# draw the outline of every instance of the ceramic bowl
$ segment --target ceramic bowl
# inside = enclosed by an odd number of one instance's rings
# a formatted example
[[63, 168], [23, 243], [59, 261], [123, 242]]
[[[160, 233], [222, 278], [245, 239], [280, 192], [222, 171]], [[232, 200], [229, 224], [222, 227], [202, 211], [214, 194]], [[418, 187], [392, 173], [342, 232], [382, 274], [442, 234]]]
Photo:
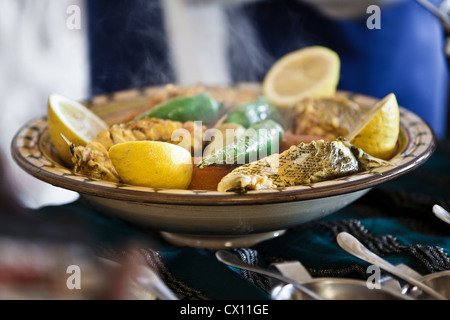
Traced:
[[[214, 247], [249, 246], [259, 241], [282, 234], [286, 229], [333, 213], [352, 203], [376, 186], [413, 170], [425, 162], [432, 154], [436, 145], [436, 140], [432, 129], [419, 117], [401, 106], [401, 127], [396, 154], [390, 161], [395, 166], [386, 166], [340, 178], [312, 184], [273, 190], [252, 191], [242, 194], [200, 190], [166, 190], [141, 187], [99, 180], [73, 173], [68, 167], [64, 166], [53, 149], [47, 128], [47, 117], [43, 116], [27, 123], [16, 133], [11, 146], [13, 158], [28, 173], [41, 180], [56, 186], [77, 192], [93, 206], [102, 212], [140, 224], [161, 232], [164, 237], [173, 243], [198, 247]], [[130, 90], [96, 97], [83, 103], [110, 124], [131, 120], [135, 116], [147, 109], [149, 99], [162, 88], [154, 87], [137, 90]], [[242, 84], [232, 87], [207, 88], [213, 95], [227, 93], [231, 103], [260, 94], [260, 86], [256, 84]], [[374, 98], [347, 92], [339, 92], [338, 95], [345, 95], [365, 108], [371, 108], [376, 102]]]

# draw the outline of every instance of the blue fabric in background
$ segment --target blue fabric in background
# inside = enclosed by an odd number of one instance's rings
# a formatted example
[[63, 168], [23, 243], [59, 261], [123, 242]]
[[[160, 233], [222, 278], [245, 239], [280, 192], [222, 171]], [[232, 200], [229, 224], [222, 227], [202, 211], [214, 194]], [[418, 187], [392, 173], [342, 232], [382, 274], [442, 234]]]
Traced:
[[[341, 21], [330, 19], [297, 0], [268, 0], [251, 2], [241, 6], [232, 6], [228, 8], [230, 72], [234, 81], [261, 81], [272, 64], [284, 54], [311, 45], [323, 45], [335, 50], [343, 61], [339, 88], [380, 98], [392, 92], [396, 94], [399, 104], [416, 113], [431, 125], [439, 138], [443, 138], [446, 133], [448, 82], [448, 69], [444, 53], [444, 40], [443, 31], [438, 20], [424, 8], [414, 1], [401, 1], [394, 5], [381, 8], [381, 29], [368, 29], [366, 23], [369, 14], [361, 19]], [[91, 70], [91, 94], [102, 94], [124, 89], [163, 84], [176, 81], [172, 69], [161, 4], [159, 0], [114, 0], [97, 0], [87, 2], [89, 22], [89, 51]]]
[[[415, 1], [401, 1], [397, 4], [381, 8], [381, 29], [369, 29], [366, 24], [370, 14], [359, 19], [341, 21], [328, 18], [299, 1], [283, 0], [255, 2], [244, 7], [244, 13], [252, 23], [269, 58], [264, 69], [257, 74], [250, 70], [251, 62], [240, 59], [233, 66], [234, 81], [242, 81], [252, 77], [256, 80], [262, 80], [267, 70], [274, 61], [287, 53], [306, 46], [319, 45], [329, 47], [338, 53], [342, 61], [339, 88], [380, 98], [392, 92], [396, 94], [399, 104], [416, 113], [432, 126], [439, 139], [446, 135], [447, 118], [448, 68], [444, 52], [444, 35], [439, 20]], [[234, 48], [232, 56], [236, 56], [244, 43], [239, 42]], [[236, 15], [236, 11], [230, 11], [230, 16]]]
[[342, 38], [346, 39], [347, 45], [343, 48], [336, 39], [330, 47], [335, 47], [342, 60], [342, 73], [340, 88], [370, 95], [381, 98], [392, 92], [396, 94], [399, 104], [414, 112], [431, 125], [439, 138], [443, 138], [446, 132], [448, 84], [448, 68], [444, 54], [444, 39], [438, 20], [414, 1], [404, 1], [397, 5], [382, 10], [381, 30], [370, 30], [365, 27], [365, 21], [337, 23]]

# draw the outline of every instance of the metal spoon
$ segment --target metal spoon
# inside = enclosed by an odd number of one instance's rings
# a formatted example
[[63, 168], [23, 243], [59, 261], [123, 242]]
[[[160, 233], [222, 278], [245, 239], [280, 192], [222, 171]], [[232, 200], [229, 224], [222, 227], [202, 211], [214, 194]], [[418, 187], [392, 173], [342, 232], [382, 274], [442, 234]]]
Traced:
[[143, 266], [138, 266], [138, 273], [133, 279], [136, 283], [155, 295], [158, 298], [162, 300], [178, 300], [178, 298], [166, 285], [159, 277], [154, 271], [147, 267]]
[[432, 209], [432, 210], [436, 217], [437, 217], [448, 224], [450, 224], [450, 213], [442, 207], [436, 204], [435, 204]]
[[313, 291], [307, 288], [306, 287], [290, 278], [281, 275], [259, 267], [248, 264], [244, 262], [231, 253], [227, 251], [223, 250], [216, 251], [216, 256], [218, 260], [228, 265], [239, 268], [259, 273], [279, 280], [283, 282], [292, 284], [294, 286], [299, 290], [304, 293], [316, 300], [323, 300], [325, 299]]
[[342, 232], [337, 235], [337, 241], [340, 247], [345, 250], [345, 251], [362, 260], [379, 266], [381, 268], [396, 277], [403, 280], [411, 285], [415, 286], [432, 297], [439, 300], [448, 300], [440, 294], [430, 287], [404, 273], [404, 272], [399, 269], [385, 260], [375, 254], [369, 250], [358, 241], [355, 237], [350, 234], [346, 232]]

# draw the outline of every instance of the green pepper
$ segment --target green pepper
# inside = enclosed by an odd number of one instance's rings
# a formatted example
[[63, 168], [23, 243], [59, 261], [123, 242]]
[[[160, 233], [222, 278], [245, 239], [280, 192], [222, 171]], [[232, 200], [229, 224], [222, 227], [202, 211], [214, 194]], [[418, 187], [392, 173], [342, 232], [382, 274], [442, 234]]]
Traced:
[[198, 168], [203, 168], [208, 166], [224, 164], [242, 164], [252, 162], [279, 151], [284, 131], [281, 125], [271, 119], [268, 119], [255, 124], [246, 130], [242, 137], [221, 149], [214, 152], [204, 157], [198, 165]]
[[149, 111], [137, 117], [137, 121], [149, 117], [183, 122], [190, 121], [201, 121], [205, 124], [212, 124], [217, 120], [219, 112], [223, 105], [212, 98], [208, 91], [194, 96], [178, 97], [162, 103], [156, 106]]
[[274, 105], [266, 98], [261, 96], [257, 99], [251, 102], [240, 105], [229, 112], [227, 117], [224, 122], [229, 123], [234, 123], [239, 124], [246, 128], [248, 128], [253, 125], [259, 122], [267, 119], [271, 119], [277, 122], [281, 120], [278, 111]]

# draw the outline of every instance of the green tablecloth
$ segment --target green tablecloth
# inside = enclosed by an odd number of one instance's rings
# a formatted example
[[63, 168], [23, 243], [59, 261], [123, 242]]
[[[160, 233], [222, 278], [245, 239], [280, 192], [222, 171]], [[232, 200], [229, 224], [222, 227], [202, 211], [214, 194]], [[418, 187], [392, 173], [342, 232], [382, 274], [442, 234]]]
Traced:
[[[450, 210], [450, 141], [444, 141], [438, 145], [437, 150], [427, 162], [416, 170], [376, 187], [360, 199], [347, 207], [322, 219], [309, 222], [287, 231], [284, 235], [260, 243], [250, 248], [229, 249], [246, 261], [266, 267], [275, 261], [300, 260], [313, 277], [334, 276], [364, 279], [371, 275], [366, 272], [368, 265], [344, 252], [336, 243], [336, 235], [341, 231], [346, 231], [354, 235], [365, 245], [394, 264], [405, 263], [422, 274], [450, 269], [450, 226], [437, 219], [432, 212], [432, 206], [436, 203]], [[82, 223], [90, 245], [97, 254], [109, 257], [120, 256], [130, 243], [140, 243], [139, 252], [176, 294], [181, 299], [227, 299], [270, 299], [271, 280], [254, 273], [231, 268], [216, 260], [215, 251], [173, 246], [160, 239], [157, 233], [115, 218], [107, 217], [95, 211], [80, 200], [67, 205], [41, 208], [38, 213], [46, 219], [60, 219], [68, 217]]]

